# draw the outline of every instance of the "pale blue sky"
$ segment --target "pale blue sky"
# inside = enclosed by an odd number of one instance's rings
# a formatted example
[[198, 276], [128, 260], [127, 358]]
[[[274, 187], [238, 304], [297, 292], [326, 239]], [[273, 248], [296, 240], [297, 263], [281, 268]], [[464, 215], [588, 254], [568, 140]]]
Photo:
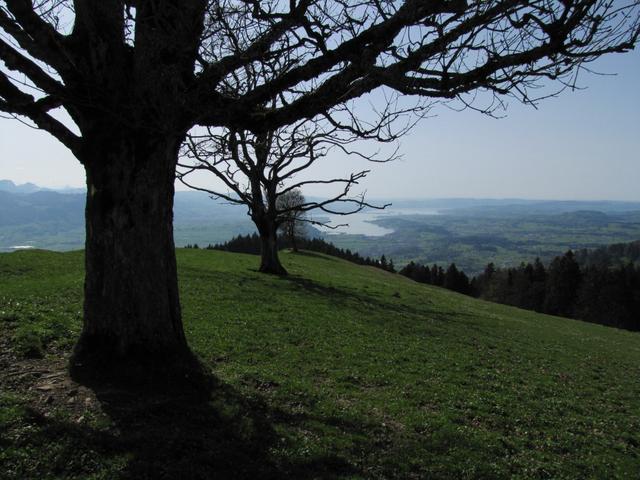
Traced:
[[[583, 75], [580, 82], [587, 90], [563, 93], [560, 97], [542, 102], [538, 110], [511, 101], [505, 118], [496, 120], [471, 111], [455, 112], [439, 106], [432, 112], [436, 117], [423, 120], [401, 143], [402, 160], [383, 165], [373, 165], [373, 171], [362, 185], [371, 197], [455, 197], [640, 200], [640, 51], [610, 56], [593, 65], [599, 72], [618, 73], [614, 76]], [[31, 129], [13, 120], [0, 119], [0, 177], [20, 183], [31, 182], [50, 187], [84, 185], [84, 170], [68, 151], [45, 133]], [[331, 176], [349, 170], [368, 166], [357, 162], [334, 158], [318, 166], [313, 175]], [[306, 193], [320, 195], [330, 193], [319, 187]]]

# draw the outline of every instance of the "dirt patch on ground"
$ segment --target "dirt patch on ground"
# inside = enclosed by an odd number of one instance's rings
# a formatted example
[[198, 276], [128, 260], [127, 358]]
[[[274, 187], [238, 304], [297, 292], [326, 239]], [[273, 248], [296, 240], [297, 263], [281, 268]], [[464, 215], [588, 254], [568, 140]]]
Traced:
[[88, 412], [97, 413], [100, 409], [99, 404], [93, 391], [73, 381], [69, 376], [68, 367], [69, 352], [59, 351], [50, 351], [42, 358], [21, 358], [15, 351], [12, 345], [11, 333], [3, 329], [0, 332], [0, 391], [15, 394], [26, 399], [31, 407], [45, 417], [49, 417], [52, 411], [63, 408], [69, 416], [78, 423], [82, 423]]

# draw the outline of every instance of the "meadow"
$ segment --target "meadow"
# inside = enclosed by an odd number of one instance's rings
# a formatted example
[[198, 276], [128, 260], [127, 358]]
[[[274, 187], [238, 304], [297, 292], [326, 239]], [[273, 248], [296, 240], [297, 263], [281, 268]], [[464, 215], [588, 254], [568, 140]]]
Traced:
[[640, 469], [640, 335], [588, 323], [542, 315], [473, 299], [385, 272], [317, 254], [283, 252], [283, 263], [292, 275], [283, 278], [258, 273], [256, 256], [204, 250], [177, 250], [185, 329], [191, 346], [212, 377], [214, 386], [204, 398], [78, 383], [67, 376], [66, 360], [81, 327], [83, 252], [23, 251], [0, 256], [0, 479], [228, 478], [401, 479], [517, 479], [634, 478]]

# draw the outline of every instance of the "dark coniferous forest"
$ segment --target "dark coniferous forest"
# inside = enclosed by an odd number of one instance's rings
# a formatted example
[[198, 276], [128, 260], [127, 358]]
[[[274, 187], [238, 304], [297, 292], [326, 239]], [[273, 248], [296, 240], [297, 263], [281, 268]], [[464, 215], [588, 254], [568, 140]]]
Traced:
[[398, 272], [418, 282], [433, 284], [490, 301], [514, 306], [543, 313], [577, 319], [630, 330], [640, 331], [640, 241], [627, 244], [618, 244], [591, 250], [582, 250], [574, 254], [571, 250], [555, 258], [546, 267], [539, 259], [511, 268], [496, 268], [492, 262], [487, 265], [484, 272], [471, 280], [453, 264], [444, 273], [441, 267], [420, 265], [412, 262]]

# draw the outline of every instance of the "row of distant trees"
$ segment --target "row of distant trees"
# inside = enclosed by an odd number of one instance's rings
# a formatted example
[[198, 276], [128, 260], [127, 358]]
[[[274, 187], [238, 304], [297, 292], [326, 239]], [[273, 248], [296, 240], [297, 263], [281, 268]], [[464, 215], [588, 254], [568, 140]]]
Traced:
[[[546, 267], [538, 258], [534, 261], [511, 268], [496, 268], [493, 263], [489, 263], [483, 273], [471, 279], [452, 263], [446, 271], [435, 265], [429, 267], [412, 262], [403, 268], [399, 273], [419, 282], [436, 285], [476, 297], [539, 312], [587, 321], [630, 330], [640, 330], [640, 268], [637, 264], [639, 258], [640, 242], [624, 245], [615, 245], [592, 251], [580, 251], [578, 256], [571, 251], [554, 258]], [[622, 258], [617, 253], [625, 253]]]
[[468, 276], [462, 271], [458, 269], [455, 263], [451, 263], [446, 270], [442, 267], [435, 264], [431, 266], [419, 264], [412, 261], [400, 270], [399, 273], [416, 281], [446, 288], [464, 294], [471, 294], [472, 290], [471, 283]]
[[[388, 259], [384, 254], [379, 258], [361, 256], [358, 252], [353, 252], [349, 249], [342, 249], [327, 241], [321, 238], [308, 238], [304, 236], [296, 236], [284, 235], [279, 238], [279, 248], [294, 248], [294, 245], [301, 249], [325, 254], [337, 257], [361, 265], [370, 266], [394, 273], [396, 270], [392, 259]], [[239, 235], [226, 242], [215, 244], [210, 244], [203, 248], [238, 253], [245, 253], [259, 255], [261, 252], [261, 237], [256, 233], [248, 235]], [[199, 244], [188, 244], [184, 248], [200, 248]]]
[[621, 266], [631, 263], [636, 265], [640, 265], [640, 240], [634, 242], [614, 244], [601, 247], [594, 249], [582, 249], [575, 252], [576, 261], [582, 266], [606, 266], [610, 267]]

